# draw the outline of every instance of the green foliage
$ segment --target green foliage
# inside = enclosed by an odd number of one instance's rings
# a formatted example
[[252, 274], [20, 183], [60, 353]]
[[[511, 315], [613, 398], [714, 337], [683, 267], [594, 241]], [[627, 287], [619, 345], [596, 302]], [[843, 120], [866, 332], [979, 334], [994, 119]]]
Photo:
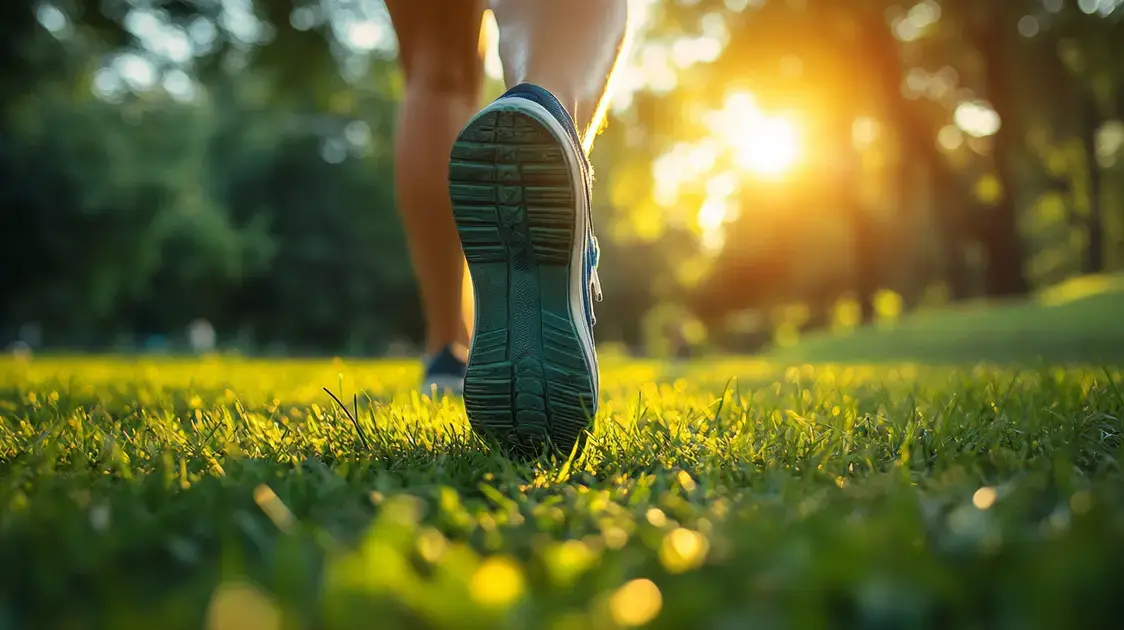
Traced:
[[[1118, 618], [1124, 514], [1119, 494], [1124, 402], [1120, 372], [1081, 368], [1031, 370], [832, 366], [792, 367], [736, 360], [677, 365], [612, 361], [603, 366], [604, 405], [587, 456], [570, 466], [516, 465], [496, 456], [469, 434], [461, 404], [449, 399], [434, 401], [415, 394], [416, 365], [389, 363], [5, 359], [0, 365], [0, 555], [0, 621], [5, 627], [342, 628], [377, 622], [379, 627], [624, 627], [649, 621], [652, 628], [769, 626], [797, 628], [1108, 627]], [[319, 388], [323, 385], [358, 403], [356, 425]]]
[[[11, 52], [29, 62], [40, 75], [1, 95], [6, 133], [0, 148], [0, 266], [6, 271], [0, 279], [0, 343], [6, 344], [23, 324], [38, 324], [44, 342], [53, 347], [104, 347], [119, 337], [131, 348], [149, 335], [181, 337], [188, 322], [205, 317], [219, 330], [221, 343], [253, 349], [279, 344], [291, 350], [367, 353], [380, 351], [397, 337], [420, 338], [419, 310], [411, 272], [394, 207], [389, 147], [396, 106], [392, 63], [370, 60], [372, 77], [341, 92], [342, 80], [333, 68], [322, 90], [296, 94], [264, 64], [200, 75], [192, 98], [183, 103], [161, 88], [117, 89], [98, 96], [100, 69], [81, 62], [83, 54], [113, 53], [112, 39], [68, 35], [57, 40], [32, 24], [23, 24], [26, 47]], [[53, 52], [51, 57], [30, 55], [31, 46]], [[183, 25], [206, 14], [187, 14]], [[88, 25], [110, 28], [96, 19]]]
[[[808, 328], [828, 323], [826, 304], [854, 295], [865, 321], [875, 317], [875, 297], [885, 288], [902, 295], [907, 311], [933, 286], [948, 286], [951, 299], [1045, 286], [1076, 274], [1116, 270], [1124, 263], [1124, 150], [1110, 133], [1124, 116], [1124, 77], [1117, 62], [1124, 9], [1092, 4], [948, 0], [938, 3], [698, 0], [652, 3], [620, 87], [633, 88], [596, 144], [595, 216], [604, 251], [601, 273], [609, 298], [599, 309], [599, 339], [644, 346], [643, 318], [670, 304], [684, 304], [711, 326], [745, 309], [765, 314], [799, 301], [809, 307]], [[233, 5], [205, 0], [98, 1], [90, 0], [12, 0], [0, 13], [0, 224], [0, 346], [12, 341], [25, 324], [38, 324], [51, 347], [136, 348], [147, 336], [178, 338], [187, 322], [206, 317], [229, 348], [375, 354], [397, 340], [419, 341], [423, 324], [393, 201], [392, 130], [402, 89], [390, 26], [382, 2], [249, 1]], [[701, 123], [706, 111], [721, 104], [728, 90], [750, 90], [765, 109], [790, 110], [803, 129], [805, 158], [787, 184], [768, 185], [740, 175], [716, 240], [697, 221], [713, 172], [694, 176], [674, 203], [657, 201], [655, 165], [662, 156], [715, 133]], [[978, 99], [990, 102], [1002, 119], [1000, 135], [973, 139], [957, 128], [957, 104]], [[115, 70], [138, 63], [145, 68], [130, 79]], [[720, 344], [730, 331], [710, 330], [707, 338]], [[855, 143], [856, 120], [870, 133]], [[168, 44], [191, 40], [187, 53]], [[362, 42], [348, 38], [361, 25]]]

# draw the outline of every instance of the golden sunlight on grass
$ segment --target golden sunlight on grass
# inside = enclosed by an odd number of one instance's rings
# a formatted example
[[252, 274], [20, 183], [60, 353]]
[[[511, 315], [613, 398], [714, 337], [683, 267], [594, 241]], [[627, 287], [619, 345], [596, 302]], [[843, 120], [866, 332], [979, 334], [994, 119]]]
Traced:
[[659, 613], [662, 607], [662, 595], [657, 585], [649, 579], [641, 578], [632, 580], [621, 587], [612, 595], [609, 601], [609, 608], [612, 619], [618, 626], [631, 627], [640, 626], [651, 622]]
[[473, 575], [470, 584], [471, 592], [474, 599], [482, 604], [489, 606], [504, 607], [510, 605], [522, 595], [524, 588], [522, 571], [515, 562], [506, 558], [494, 557], [483, 562]]
[[[1026, 614], [991, 603], [1039, 600], [1059, 615], [1031, 628], [1112, 628], [1116, 607], [1084, 607], [1074, 623], [1070, 592], [1090, 593], [1089, 602], [1109, 601], [1121, 579], [1120, 412], [1121, 370], [1058, 364], [1030, 370], [992, 365], [939, 366], [894, 361], [832, 365], [713, 356], [684, 362], [616, 358], [601, 365], [602, 403], [585, 454], [563, 472], [551, 462], [511, 462], [472, 434], [462, 404], [417, 393], [420, 366], [406, 361], [64, 356], [0, 359], [0, 453], [7, 467], [0, 477], [0, 559], [26, 589], [24, 610], [5, 602], [6, 628], [199, 628], [210, 630], [397, 628], [589, 629], [758, 627], [761, 619], [797, 629], [848, 608], [890, 627], [915, 628], [920, 614], [947, 620], [947, 627], [974, 627], [961, 603], [984, 592], [984, 611], [1008, 627]], [[353, 421], [320, 386], [360, 400]], [[84, 591], [98, 594], [98, 606], [70, 605]], [[868, 607], [870, 592], [903, 608]], [[975, 469], [984, 452], [988, 471]]]

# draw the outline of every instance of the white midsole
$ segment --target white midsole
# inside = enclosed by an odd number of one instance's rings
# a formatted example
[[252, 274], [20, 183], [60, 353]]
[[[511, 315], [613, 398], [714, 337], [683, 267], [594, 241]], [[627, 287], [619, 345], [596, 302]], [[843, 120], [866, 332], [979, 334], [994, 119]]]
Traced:
[[581, 172], [580, 157], [573, 149], [568, 131], [540, 104], [524, 98], [506, 98], [487, 106], [478, 116], [494, 109], [518, 110], [532, 117], [549, 129], [562, 148], [567, 163], [570, 168], [572, 180], [575, 184], [576, 194], [581, 200], [576, 210], [576, 226], [573, 238], [569, 272], [570, 292], [568, 305], [590, 374], [595, 406], [599, 395], [599, 374], [596, 354], [584, 308], [583, 267], [585, 263], [585, 249], [589, 231], [590, 201], [587, 187]]

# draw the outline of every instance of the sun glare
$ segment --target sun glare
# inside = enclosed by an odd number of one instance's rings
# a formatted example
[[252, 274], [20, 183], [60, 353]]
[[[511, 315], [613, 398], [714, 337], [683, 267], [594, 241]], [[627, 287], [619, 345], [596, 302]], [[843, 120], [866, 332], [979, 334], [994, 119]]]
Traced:
[[711, 117], [710, 128], [715, 137], [721, 138], [732, 148], [735, 164], [746, 171], [763, 176], [779, 176], [791, 170], [800, 158], [800, 140], [795, 125], [784, 117], [769, 115], [762, 111], [748, 93], [734, 93], [727, 98], [724, 107]]
[[653, 198], [659, 206], [672, 209], [681, 204], [683, 191], [706, 192], [693, 217], [700, 232], [704, 249], [714, 252], [722, 249], [724, 225], [736, 217], [738, 205], [737, 193], [748, 177], [780, 180], [804, 158], [799, 130], [794, 121], [786, 117], [767, 113], [760, 108], [748, 92], [735, 92], [728, 95], [723, 106], [704, 115], [702, 121], [707, 133], [697, 140], [678, 142], [652, 164]]
[[737, 150], [737, 163], [748, 170], [763, 175], [779, 175], [791, 169], [798, 159], [798, 144], [795, 130], [791, 123], [783, 119], [763, 117], [750, 121], [743, 132], [740, 145]]

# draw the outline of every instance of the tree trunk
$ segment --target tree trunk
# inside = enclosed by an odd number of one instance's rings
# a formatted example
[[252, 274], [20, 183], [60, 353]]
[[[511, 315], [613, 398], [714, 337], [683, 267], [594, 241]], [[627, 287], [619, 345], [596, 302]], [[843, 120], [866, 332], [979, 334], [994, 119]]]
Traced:
[[873, 321], [875, 313], [874, 296], [879, 284], [879, 246], [876, 222], [867, 209], [854, 197], [842, 201], [846, 204], [851, 217], [852, 234], [855, 259], [854, 289], [861, 308], [862, 322], [867, 323]]
[[951, 301], [960, 301], [972, 298], [971, 277], [967, 254], [969, 241], [976, 237], [977, 230], [971, 224], [970, 216], [981, 209], [970, 199], [963, 186], [936, 147], [935, 142], [922, 142], [922, 138], [915, 137], [909, 149], [930, 178], [933, 193], [934, 219], [939, 228], [936, 237], [943, 255], [943, 270]]
[[1014, 165], [1021, 143], [1012, 91], [1014, 87], [1008, 79], [1008, 68], [1004, 58], [1004, 50], [1013, 44], [1006, 35], [1009, 28], [1000, 16], [993, 17], [988, 28], [982, 30], [976, 40], [977, 48], [983, 59], [985, 90], [991, 105], [1001, 120], [1001, 126], [993, 138], [993, 151], [996, 174], [1002, 191], [999, 201], [988, 210], [983, 220], [980, 235], [987, 257], [985, 272], [985, 288], [989, 296], [1002, 297], [1026, 294], [1030, 288], [1023, 269], [1022, 248], [1018, 232], [1015, 192], [1017, 187]]
[[1105, 269], [1104, 252], [1104, 241], [1102, 207], [1102, 175], [1097, 158], [1096, 143], [1096, 135], [1101, 123], [1099, 111], [1094, 95], [1087, 92], [1084, 97], [1081, 117], [1081, 132], [1084, 149], [1085, 165], [1088, 182], [1088, 216], [1086, 221], [1088, 240], [1082, 267], [1082, 271], [1087, 274], [1100, 273]]
[[860, 39], [862, 55], [873, 70], [871, 75], [880, 79], [875, 87], [887, 109], [889, 123], [896, 131], [901, 147], [900, 156], [903, 161], [912, 161], [920, 172], [929, 178], [937, 198], [933, 217], [939, 228], [938, 238], [945, 256], [944, 267], [951, 300], [961, 300], [970, 297], [969, 276], [966, 254], [966, 241], [970, 232], [966, 230], [965, 217], [972, 202], [937, 146], [934, 132], [916, 110], [913, 103], [903, 98], [901, 92], [904, 74], [899, 57], [899, 45], [886, 26], [881, 13], [875, 12], [864, 24]]

